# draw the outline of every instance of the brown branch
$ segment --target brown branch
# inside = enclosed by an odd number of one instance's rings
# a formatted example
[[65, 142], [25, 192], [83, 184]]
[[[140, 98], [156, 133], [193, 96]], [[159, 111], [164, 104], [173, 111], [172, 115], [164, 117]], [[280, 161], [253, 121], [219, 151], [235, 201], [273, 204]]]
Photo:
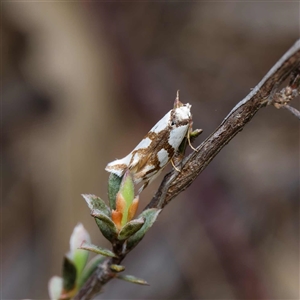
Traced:
[[[298, 40], [283, 56], [271, 69], [256, 87], [242, 100], [235, 106], [218, 127], [210, 136], [197, 147], [198, 152], [194, 152], [184, 160], [181, 172], [176, 177], [173, 181], [169, 181], [167, 186], [162, 183], [154, 197], [151, 201], [148, 207], [158, 207], [161, 202], [163, 207], [166, 205], [176, 196], [188, 187], [207, 166], [219, 152], [237, 133], [241, 131], [244, 127], [260, 109], [270, 104], [280, 85], [298, 68], [300, 61], [300, 40]], [[169, 179], [177, 172], [173, 170], [166, 175]], [[168, 190], [163, 200], [161, 197], [166, 188]]]
[[[241, 131], [244, 127], [260, 109], [272, 103], [274, 96], [278, 91], [279, 86], [299, 67], [300, 61], [300, 40], [298, 40], [283, 56], [272, 68], [256, 87], [241, 101], [237, 104], [225, 118], [216, 130], [204, 141], [199, 145], [196, 152], [194, 152], [183, 161], [181, 173], [174, 170], [167, 174], [161, 184], [156, 194], [146, 208], [162, 208], [167, 205], [170, 201], [189, 186], [221, 150], [237, 133]], [[113, 263], [113, 259], [106, 259], [97, 269], [74, 298], [76, 300], [87, 300], [91, 299], [101, 291], [102, 286], [115, 276], [108, 266]], [[124, 256], [116, 262], [120, 264]]]

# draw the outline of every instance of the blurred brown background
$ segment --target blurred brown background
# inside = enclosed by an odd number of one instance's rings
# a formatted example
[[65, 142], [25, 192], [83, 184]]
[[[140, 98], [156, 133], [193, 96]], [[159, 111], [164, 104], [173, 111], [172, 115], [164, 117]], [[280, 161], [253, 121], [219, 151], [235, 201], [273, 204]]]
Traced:
[[[299, 37], [299, 3], [286, 2], [260, 3], [227, 2], [211, 3], [195, 2], [133, 3], [109, 2], [95, 3], [41, 2], [2, 2], [2, 184], [2, 299], [48, 299], [47, 283], [50, 277], [61, 273], [62, 256], [68, 251], [70, 234], [77, 223], [82, 222], [91, 235], [93, 243], [108, 247], [89, 214], [89, 210], [79, 194], [92, 193], [106, 199], [106, 186], [108, 174], [103, 170], [107, 163], [116, 158], [121, 158], [130, 152], [148, 131], [172, 106], [177, 88], [181, 90], [181, 100], [192, 104], [194, 127], [205, 130], [198, 143], [212, 132], [236, 103], [249, 93], [273, 65]], [[299, 121], [286, 111], [269, 107], [259, 112], [248, 126], [226, 146], [192, 186], [169, 204], [144, 240], [125, 260], [126, 272], [147, 280], [152, 286], [142, 287], [115, 280], [108, 284], [98, 299], [299, 299]], [[142, 193], [140, 210], [149, 202], [162, 177]], [[293, 105], [300, 108], [296, 100]]]

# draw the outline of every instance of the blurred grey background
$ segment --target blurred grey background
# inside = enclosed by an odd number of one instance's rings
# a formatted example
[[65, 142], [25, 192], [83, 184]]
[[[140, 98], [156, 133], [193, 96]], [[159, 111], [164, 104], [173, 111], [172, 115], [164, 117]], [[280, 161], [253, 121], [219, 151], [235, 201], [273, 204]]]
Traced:
[[[181, 90], [181, 101], [192, 104], [194, 127], [205, 130], [197, 144], [213, 131], [236, 103], [249, 93], [273, 65], [299, 37], [299, 2], [190, 2], [126, 2], [39, 2], [2, 2], [2, 138], [2, 266], [2, 299], [48, 299], [47, 285], [50, 276], [61, 275], [62, 256], [69, 250], [69, 237], [75, 225], [81, 221], [90, 233], [94, 244], [109, 246], [98, 230], [80, 193], [93, 193], [106, 199], [108, 174], [104, 170], [107, 163], [128, 154], [156, 122], [172, 107], [177, 88]], [[108, 283], [99, 299], [299, 299], [299, 121], [286, 111], [269, 107], [260, 111], [249, 125], [224, 148], [192, 186], [168, 205], [144, 240], [125, 260], [126, 272], [147, 280], [152, 286], [144, 287], [115, 280]], [[149, 202], [163, 176], [142, 192], [140, 210]], [[294, 101], [293, 106], [299, 107], [299, 101]]]

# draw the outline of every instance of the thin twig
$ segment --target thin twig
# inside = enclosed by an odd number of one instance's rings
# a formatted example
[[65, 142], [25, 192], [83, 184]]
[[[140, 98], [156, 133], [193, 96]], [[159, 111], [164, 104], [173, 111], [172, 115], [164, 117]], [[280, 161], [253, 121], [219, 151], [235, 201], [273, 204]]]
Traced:
[[295, 108], [288, 105], [286, 105], [282, 107], [286, 109], [289, 111], [295, 116], [299, 119], [300, 119], [300, 112], [296, 109]]
[[[170, 201], [189, 186], [221, 150], [238, 132], [240, 132], [259, 110], [272, 102], [274, 96], [278, 91], [279, 85], [298, 68], [300, 61], [300, 40], [298, 40], [272, 68], [256, 87], [241, 101], [237, 104], [225, 118], [216, 130], [204, 141], [198, 146], [197, 150], [183, 160], [181, 172], [174, 170], [170, 172], [166, 175], [157, 192], [149, 204], [146, 208], [158, 208], [166, 206]], [[96, 270], [75, 297], [74, 300], [90, 300], [101, 291], [102, 286], [106, 284], [114, 275], [109, 266], [112, 262], [112, 259], [106, 259]], [[124, 258], [123, 256], [118, 263]]]

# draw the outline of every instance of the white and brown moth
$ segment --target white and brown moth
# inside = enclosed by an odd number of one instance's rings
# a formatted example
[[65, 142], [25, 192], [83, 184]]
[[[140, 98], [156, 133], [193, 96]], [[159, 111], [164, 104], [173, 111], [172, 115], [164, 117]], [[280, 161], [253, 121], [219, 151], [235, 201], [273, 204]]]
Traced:
[[192, 126], [191, 104], [184, 104], [179, 101], [179, 91], [177, 91], [177, 96], [174, 103], [174, 108], [167, 113], [148, 133], [138, 145], [125, 157], [111, 162], [106, 166], [105, 170], [115, 174], [120, 177], [124, 175], [125, 171], [129, 169], [132, 175], [135, 184], [143, 183], [140, 192], [159, 175], [166, 165], [172, 160], [184, 138], [187, 137], [188, 141]]

